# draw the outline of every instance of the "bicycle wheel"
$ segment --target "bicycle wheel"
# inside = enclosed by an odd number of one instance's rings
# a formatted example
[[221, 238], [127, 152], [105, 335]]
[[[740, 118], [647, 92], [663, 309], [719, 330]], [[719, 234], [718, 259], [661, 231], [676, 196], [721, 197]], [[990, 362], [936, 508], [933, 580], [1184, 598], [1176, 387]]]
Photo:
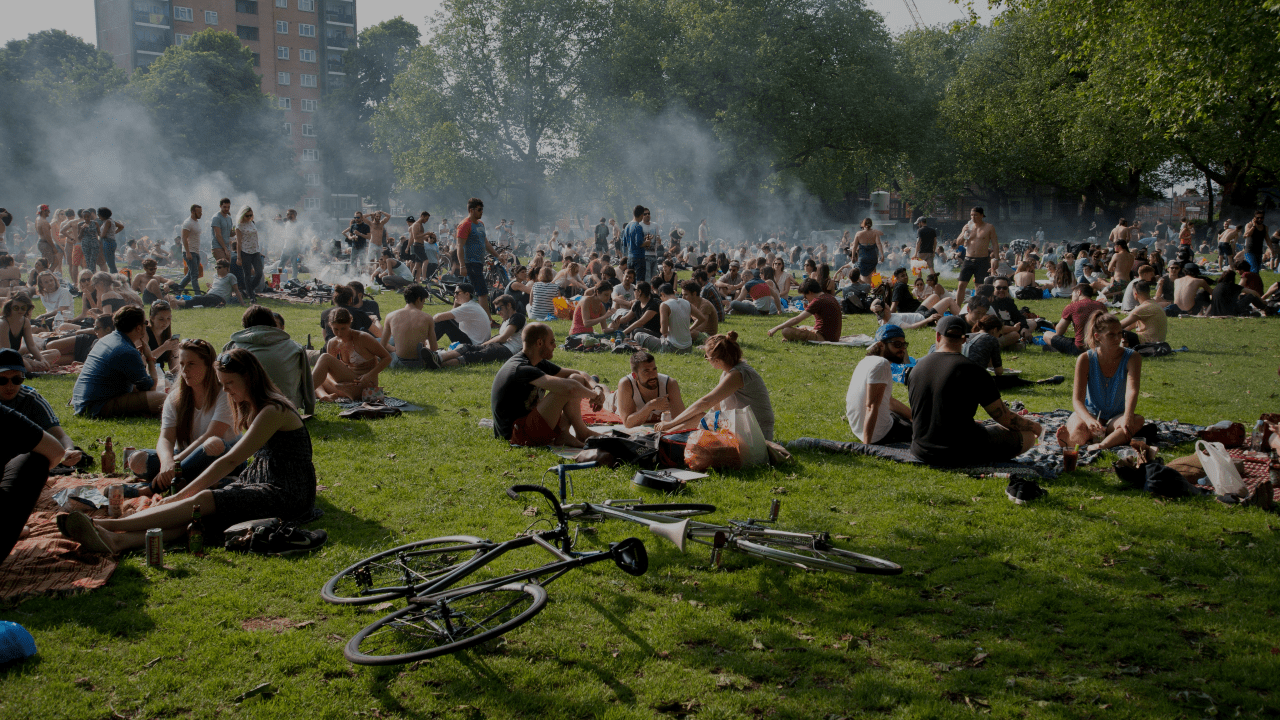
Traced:
[[544, 608], [547, 598], [545, 589], [539, 585], [514, 583], [439, 601], [431, 604], [413, 605], [393, 613], [362, 629], [344, 648], [344, 656], [351, 662], [364, 665], [385, 665], [405, 663], [452, 653], [493, 639], [525, 623]]
[[428, 302], [432, 298], [448, 305], [452, 304], [452, 299], [446, 295], [443, 289], [439, 285], [433, 284], [428, 288], [429, 297]]
[[416, 594], [420, 588], [433, 579], [442, 576], [459, 565], [472, 559], [480, 550], [474, 545], [483, 541], [473, 536], [448, 536], [406, 544], [361, 560], [333, 576], [322, 588], [321, 595], [326, 601], [337, 604], [368, 604]]
[[816, 541], [810, 546], [759, 536], [748, 539], [739, 538], [735, 541], [737, 550], [775, 562], [809, 570], [826, 570], [851, 574], [897, 575], [902, 573], [902, 567], [893, 562], [833, 547], [828, 544]]

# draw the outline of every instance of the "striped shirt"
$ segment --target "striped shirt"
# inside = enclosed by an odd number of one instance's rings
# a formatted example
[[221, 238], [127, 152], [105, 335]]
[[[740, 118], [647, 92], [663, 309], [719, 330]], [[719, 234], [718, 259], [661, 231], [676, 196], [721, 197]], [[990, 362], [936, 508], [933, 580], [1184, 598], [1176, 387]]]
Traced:
[[531, 319], [540, 320], [555, 313], [553, 298], [561, 296], [561, 287], [555, 283], [536, 282], [532, 284], [530, 305]]
[[52, 407], [32, 386], [24, 385], [20, 389], [18, 395], [11, 401], [0, 400], [0, 403], [23, 415], [44, 430], [61, 425]]

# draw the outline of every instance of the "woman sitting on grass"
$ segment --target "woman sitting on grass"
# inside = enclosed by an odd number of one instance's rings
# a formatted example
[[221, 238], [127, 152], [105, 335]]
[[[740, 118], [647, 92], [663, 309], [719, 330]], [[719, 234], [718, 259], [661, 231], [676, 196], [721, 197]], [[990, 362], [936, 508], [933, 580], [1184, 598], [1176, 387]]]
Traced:
[[[126, 518], [95, 520], [80, 512], [58, 515], [56, 524], [63, 535], [80, 543], [84, 551], [113, 554], [144, 546], [147, 529], [162, 528], [166, 543], [183, 538], [194, 508], [199, 507], [206, 526], [206, 537], [219, 538], [224, 528], [240, 522], [265, 517], [279, 517], [287, 521], [305, 518], [313, 510], [316, 488], [316, 478], [309, 434], [296, 410], [272, 382], [253, 353], [239, 348], [221, 354], [214, 365], [218, 380], [231, 403], [234, 429], [244, 433], [238, 442], [177, 494], [161, 501], [157, 505]], [[209, 489], [252, 455], [256, 459], [235, 482], [221, 488]]]
[[586, 334], [594, 332], [594, 326], [604, 324], [608, 319], [608, 312], [603, 302], [600, 298], [600, 293], [609, 291], [610, 287], [605, 281], [601, 280], [585, 292], [582, 300], [578, 303], [573, 312], [570, 335]]
[[179, 490], [205, 470], [235, 442], [236, 436], [231, 430], [233, 419], [229, 400], [214, 372], [215, 349], [204, 339], [186, 339], [178, 347], [179, 373], [174, 390], [167, 395], [161, 415], [160, 434], [155, 450], [140, 450], [126, 460], [129, 470], [150, 484], [149, 491], [159, 492], [167, 489], [174, 480], [177, 468], [180, 464], [183, 472], [183, 483], [174, 489]]
[[27, 371], [47, 371], [58, 356], [57, 351], [50, 351], [48, 358], [34, 337], [30, 315], [34, 307], [32, 300], [25, 293], [17, 293], [4, 302], [0, 324], [9, 348], [23, 353], [23, 359]]
[[1090, 349], [1077, 358], [1074, 377], [1073, 412], [1066, 424], [1057, 431], [1057, 438], [1062, 448], [1085, 444], [1089, 450], [1101, 450], [1128, 444], [1145, 423], [1144, 418], [1135, 412], [1140, 390], [1142, 356], [1122, 345], [1123, 335], [1119, 319], [1111, 313], [1098, 312], [1090, 319], [1086, 332], [1086, 342]]
[[180, 339], [172, 336], [172, 310], [170, 304], [163, 300], [156, 300], [150, 304], [149, 321], [147, 325], [147, 342], [157, 363], [162, 366], [168, 366], [171, 370], [175, 368]]
[[704, 356], [708, 363], [722, 372], [719, 383], [710, 392], [687, 407], [684, 411], [670, 421], [657, 423], [654, 428], [660, 433], [695, 428], [705, 414], [713, 410], [731, 410], [746, 407], [753, 411], [766, 440], [773, 440], [774, 415], [768, 391], [759, 373], [742, 359], [743, 354], [734, 331], [726, 335], [715, 335], [706, 342]]

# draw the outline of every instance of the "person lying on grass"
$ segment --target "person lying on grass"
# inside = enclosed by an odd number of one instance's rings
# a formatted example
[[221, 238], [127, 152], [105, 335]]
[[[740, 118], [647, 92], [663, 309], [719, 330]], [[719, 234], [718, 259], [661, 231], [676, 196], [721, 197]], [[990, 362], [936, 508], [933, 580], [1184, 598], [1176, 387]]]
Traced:
[[[80, 543], [83, 551], [116, 554], [143, 546], [147, 529], [160, 528], [167, 543], [182, 538], [197, 506], [205, 520], [207, 537], [220, 537], [225, 528], [243, 521], [266, 517], [280, 517], [287, 522], [305, 517], [314, 507], [316, 479], [310, 435], [292, 404], [276, 388], [255, 356], [247, 350], [237, 348], [219, 355], [213, 369], [232, 406], [233, 428], [242, 435], [235, 445], [206, 468], [181, 491], [147, 509], [125, 518], [93, 520], [83, 513], [60, 514], [55, 518], [61, 534]], [[222, 488], [210, 489], [253, 455], [254, 461], [237, 480]]]
[[737, 332], [731, 332], [726, 335], [715, 335], [706, 342], [704, 356], [707, 362], [722, 373], [718, 384], [707, 394], [697, 400], [670, 421], [657, 423], [654, 427], [659, 433], [695, 428], [704, 415], [713, 410], [731, 410], [745, 407], [752, 410], [766, 440], [773, 440], [774, 414], [768, 390], [760, 374], [743, 360], [742, 350], [737, 341]]
[[390, 354], [371, 334], [352, 328], [352, 316], [347, 307], [336, 307], [329, 317], [329, 325], [335, 336], [326, 343], [325, 351], [318, 359], [312, 372], [313, 385], [318, 399], [327, 402], [336, 401], [341, 398], [360, 400], [363, 390], [378, 386], [379, 374], [391, 364]]
[[537, 446], [555, 444], [581, 448], [586, 439], [599, 434], [588, 429], [582, 418], [581, 400], [589, 399], [593, 410], [602, 409], [607, 390], [583, 372], [558, 366], [551, 362], [555, 348], [555, 337], [551, 326], [537, 322], [526, 324], [522, 333], [522, 350], [506, 361], [496, 374], [491, 391], [491, 408], [493, 415], [495, 436], [509, 440], [512, 445]]
[[1091, 450], [1101, 450], [1128, 444], [1145, 423], [1144, 418], [1135, 412], [1140, 391], [1142, 358], [1138, 353], [1122, 346], [1123, 333], [1119, 319], [1109, 312], [1096, 313], [1089, 322], [1086, 337], [1090, 349], [1077, 358], [1074, 377], [1073, 412], [1066, 424], [1056, 432], [1061, 447], [1085, 445]]

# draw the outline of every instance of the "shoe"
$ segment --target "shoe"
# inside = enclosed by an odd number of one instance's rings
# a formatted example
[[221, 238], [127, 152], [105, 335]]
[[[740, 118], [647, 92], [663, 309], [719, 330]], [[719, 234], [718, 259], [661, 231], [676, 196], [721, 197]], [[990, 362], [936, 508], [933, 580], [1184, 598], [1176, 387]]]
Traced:
[[287, 557], [304, 554], [315, 550], [323, 546], [327, 540], [327, 532], [323, 530], [312, 531], [299, 528], [287, 527], [272, 534], [270, 538], [270, 551], [263, 554]]
[[1012, 480], [1006, 488], [1006, 495], [1014, 504], [1022, 505], [1027, 503], [1047, 496], [1048, 492], [1039, 486], [1037, 482], [1033, 480]]
[[440, 358], [439, 353], [433, 351], [422, 354], [422, 358], [427, 369], [436, 370], [441, 369], [442, 365]]
[[1062, 383], [1065, 381], [1065, 377], [1061, 375], [1057, 375], [1055, 376], [1037, 381], [1037, 384], [1057, 385]]

